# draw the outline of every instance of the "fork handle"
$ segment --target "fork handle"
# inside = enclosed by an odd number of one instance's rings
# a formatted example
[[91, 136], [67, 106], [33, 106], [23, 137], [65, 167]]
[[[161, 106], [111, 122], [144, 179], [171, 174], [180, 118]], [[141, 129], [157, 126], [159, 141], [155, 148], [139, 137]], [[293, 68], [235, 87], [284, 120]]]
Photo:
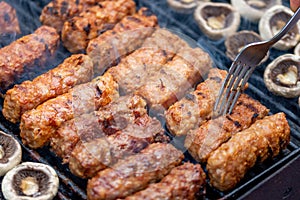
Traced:
[[300, 18], [300, 6], [291, 18], [282, 29], [279, 33], [274, 36], [269, 42], [273, 45], [274, 44], [278, 41], [288, 32], [295, 26]]

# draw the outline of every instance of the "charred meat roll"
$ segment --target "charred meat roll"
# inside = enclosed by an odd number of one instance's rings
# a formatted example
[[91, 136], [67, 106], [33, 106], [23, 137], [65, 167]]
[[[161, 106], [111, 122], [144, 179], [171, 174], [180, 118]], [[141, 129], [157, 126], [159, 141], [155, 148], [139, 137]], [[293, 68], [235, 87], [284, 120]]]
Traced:
[[56, 129], [61, 126], [62, 123], [84, 113], [88, 113], [108, 104], [119, 96], [118, 91], [118, 85], [113, 80], [111, 76], [107, 75], [105, 76], [98, 77], [91, 82], [79, 85], [69, 90], [69, 92], [47, 101], [40, 105], [36, 108], [24, 113], [21, 118], [20, 129], [20, 133], [23, 143], [33, 148], [38, 148], [44, 146], [54, 134]]
[[105, 137], [95, 139], [88, 142], [80, 141], [76, 146], [72, 152], [69, 161], [69, 167], [72, 173], [78, 176], [83, 178], [92, 177], [99, 171], [111, 166], [118, 161], [131, 155], [138, 153], [152, 143], [159, 142], [168, 142], [169, 138], [165, 135], [164, 136], [164, 131], [160, 123], [157, 119], [151, 119], [148, 115], [144, 115], [136, 120], [136, 122], [128, 125], [125, 129], [119, 131], [112, 135]]
[[58, 44], [59, 40], [59, 36], [54, 28], [42, 26], [33, 33], [29, 35], [23, 37], [0, 49], [0, 92], [6, 89], [21, 77], [26, 70], [30, 71], [34, 67], [42, 65], [53, 56], [56, 51]]
[[78, 15], [83, 11], [90, 7], [91, 7], [104, 0], [52, 0], [48, 5], [43, 8], [40, 18], [40, 20], [42, 24], [50, 26], [54, 28], [59, 32], [61, 32], [64, 22], [68, 21], [69, 20], [73, 17]]
[[267, 116], [260, 120], [258, 120], [246, 130], [239, 132], [232, 136], [229, 141], [221, 145], [218, 149], [211, 153], [210, 157], [208, 158], [207, 165], [208, 174], [210, 179], [210, 184], [221, 191], [226, 191], [231, 189], [236, 186], [243, 177], [245, 176], [246, 172], [258, 162], [262, 162], [266, 159], [278, 155], [280, 151], [286, 147], [290, 140], [290, 129], [284, 113], [279, 113], [271, 116]]
[[166, 176], [158, 183], [151, 184], [145, 189], [132, 195], [125, 198], [125, 200], [141, 200], [139, 199], [148, 200], [158, 200], [156, 199], [173, 200], [181, 199], [190, 200], [196, 200], [198, 196], [200, 189], [205, 187], [206, 181], [206, 176], [204, 172], [199, 164], [184, 163], [184, 164], [172, 169], [170, 173]]
[[97, 175], [88, 181], [87, 189], [88, 199], [92, 200], [97, 199], [103, 199], [110, 200], [119, 198], [123, 198], [147, 187], [151, 183], [161, 180], [166, 175], [175, 167], [179, 165], [184, 157], [181, 151], [178, 150], [170, 144], [159, 143], [155, 143], [148, 146], [138, 154], [128, 157], [123, 160], [121, 160], [111, 167], [97, 173]]
[[16, 14], [16, 10], [6, 2], [2, 1], [1, 3], [0, 1], [0, 25], [1, 29], [0, 30], [0, 34], [20, 34], [21, 31], [20, 30], [18, 19]]
[[132, 0], [117, 0], [115, 1], [107, 1], [101, 2], [94, 6], [89, 8], [77, 16], [74, 17], [70, 20], [65, 22], [62, 31], [62, 35], [61, 35], [64, 46], [72, 53], [84, 52], [90, 40], [95, 38], [104, 32], [113, 28], [115, 24], [119, 22], [122, 18], [135, 12], [135, 2]]
[[68, 162], [68, 159], [72, 151], [76, 145], [80, 141], [84, 141], [86, 142], [92, 139], [114, 134], [118, 131], [124, 129], [129, 124], [136, 123], [140, 121], [135, 121], [141, 116], [147, 114], [146, 106], [146, 102], [142, 98], [138, 96], [128, 95], [130, 96], [124, 96], [119, 98], [107, 105], [94, 112], [82, 115], [71, 120], [67, 121], [60, 126], [57, 130], [51, 139], [51, 145], [52, 149], [58, 156], [62, 157], [64, 162]]
[[[155, 72], [147, 79], [147, 83], [138, 89], [135, 93], [146, 99], [150, 107], [155, 113], [157, 112], [161, 113], [178, 100], [182, 98], [188, 90], [192, 88], [196, 83], [200, 81], [202, 77], [211, 67], [211, 60], [208, 54], [198, 48], [194, 49], [187, 47], [188, 48], [181, 49], [179, 53], [170, 61], [166, 64], [159, 70]], [[191, 55], [187, 58], [192, 58], [195, 60], [201, 60], [201, 62], [189, 61], [185, 59], [182, 55], [186, 54], [185, 51]]]
[[211, 152], [218, 148], [221, 144], [227, 141], [230, 137], [236, 133], [241, 131], [247, 128], [257, 120], [264, 118], [268, 114], [269, 110], [264, 106], [257, 101], [253, 99], [245, 94], [242, 94], [239, 98], [236, 105], [233, 110], [231, 114], [226, 116], [222, 116], [208, 121], [203, 124], [198, 128], [188, 133], [185, 142], [185, 146], [188, 150], [191, 155], [197, 160], [202, 162], [206, 162]]
[[92, 58], [95, 68], [95, 73], [102, 74], [108, 67], [117, 63], [122, 57], [127, 55], [141, 46], [145, 39], [151, 35], [155, 29], [157, 25], [157, 17], [150, 12], [147, 8], [141, 8], [137, 13], [131, 16], [124, 17], [120, 22], [116, 24], [112, 30], [107, 31], [96, 38], [90, 41], [86, 50], [88, 55]]
[[205, 81], [198, 84], [196, 90], [188, 94], [182, 99], [174, 104], [167, 110], [165, 114], [166, 122], [168, 128], [171, 133], [178, 136], [182, 135], [186, 135], [189, 131], [199, 126], [212, 116], [213, 108], [218, 92], [221, 87], [223, 81], [227, 75], [226, 71], [214, 68], [209, 71], [208, 77]]
[[24, 81], [21, 85], [16, 85], [11, 89], [7, 91], [5, 96], [3, 108], [3, 114], [5, 118], [14, 123], [19, 122], [20, 118], [23, 113], [36, 107], [40, 104], [50, 99], [67, 92], [70, 89], [76, 85], [91, 81], [93, 74], [93, 64], [91, 59], [87, 56], [82, 54], [73, 55], [65, 60], [62, 64], [46, 73], [39, 76], [31, 81]]

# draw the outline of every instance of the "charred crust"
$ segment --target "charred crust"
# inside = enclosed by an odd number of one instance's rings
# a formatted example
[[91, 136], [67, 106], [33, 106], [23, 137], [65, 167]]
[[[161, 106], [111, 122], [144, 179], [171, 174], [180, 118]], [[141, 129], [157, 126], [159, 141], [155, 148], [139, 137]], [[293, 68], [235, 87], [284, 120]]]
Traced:
[[167, 52], [164, 50], [162, 50], [162, 52], [163, 56], [167, 57]]
[[5, 13], [4, 16], [4, 21], [8, 23], [12, 20], [11, 19], [8, 13]]
[[80, 0], [76, 0], [75, 3], [77, 5], [79, 5]]
[[97, 97], [101, 97], [103, 93], [103, 91], [98, 87], [96, 87], [96, 93], [97, 91], [96, 95]]
[[239, 122], [232, 119], [228, 116], [225, 117], [230, 121], [232, 121], [234, 125], [238, 128], [242, 127], [241, 126], [241, 124]]
[[196, 93], [197, 95], [202, 97], [205, 98], [207, 96], [205, 94], [199, 91], [199, 92]]
[[97, 5], [101, 8], [104, 8], [102, 4], [99, 2], [95, 5]]
[[129, 16], [126, 18], [130, 21], [133, 21], [138, 23], [142, 23], [142, 21], [140, 19], [133, 16]]
[[88, 35], [90, 31], [91, 27], [91, 25], [89, 23], [87, 26], [83, 27], [83, 29], [86, 33]]

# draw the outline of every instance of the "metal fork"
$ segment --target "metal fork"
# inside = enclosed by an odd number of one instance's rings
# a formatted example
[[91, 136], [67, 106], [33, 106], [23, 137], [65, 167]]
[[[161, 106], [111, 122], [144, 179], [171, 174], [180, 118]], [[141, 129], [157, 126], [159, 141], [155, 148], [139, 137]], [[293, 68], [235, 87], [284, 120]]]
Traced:
[[300, 18], [300, 7], [298, 9], [287, 23], [282, 29], [279, 33], [269, 40], [261, 42], [252, 43], [245, 46], [237, 56], [233, 62], [225, 79], [220, 90], [214, 106], [214, 116], [225, 115], [232, 112], [233, 109], [249, 78], [257, 66], [266, 55], [270, 47], [278, 41], [290, 30], [294, 27]]

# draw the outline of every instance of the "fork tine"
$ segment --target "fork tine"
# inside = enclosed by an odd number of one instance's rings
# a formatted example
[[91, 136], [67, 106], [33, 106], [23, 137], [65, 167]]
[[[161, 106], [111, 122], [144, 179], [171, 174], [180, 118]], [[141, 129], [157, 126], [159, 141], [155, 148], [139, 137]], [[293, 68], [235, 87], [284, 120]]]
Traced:
[[228, 111], [228, 113], [231, 113], [237, 101], [243, 90], [251, 75], [255, 69], [255, 67], [250, 67], [244, 76], [240, 85], [237, 89], [237, 91], [234, 98]]
[[226, 88], [225, 93], [223, 91], [221, 98], [222, 99], [221, 104], [218, 111], [219, 114], [225, 111], [226, 111], [226, 103], [227, 105], [229, 100], [228, 98], [231, 94], [231, 89], [234, 83], [235, 83], [238, 76], [238, 75], [243, 68], [242, 64], [241, 66], [239, 61], [232, 71], [231, 67], [227, 76], [231, 77], [230, 78], [227, 84], [223, 86]]
[[214, 111], [218, 111], [218, 108], [220, 103], [223, 96], [223, 94], [227, 84], [228, 84], [229, 79], [230, 81], [231, 75], [232, 75], [234, 70], [236, 69], [238, 65], [237, 62], [233, 62], [225, 79], [223, 82], [221, 89], [220, 88], [219, 93], [214, 106]]

